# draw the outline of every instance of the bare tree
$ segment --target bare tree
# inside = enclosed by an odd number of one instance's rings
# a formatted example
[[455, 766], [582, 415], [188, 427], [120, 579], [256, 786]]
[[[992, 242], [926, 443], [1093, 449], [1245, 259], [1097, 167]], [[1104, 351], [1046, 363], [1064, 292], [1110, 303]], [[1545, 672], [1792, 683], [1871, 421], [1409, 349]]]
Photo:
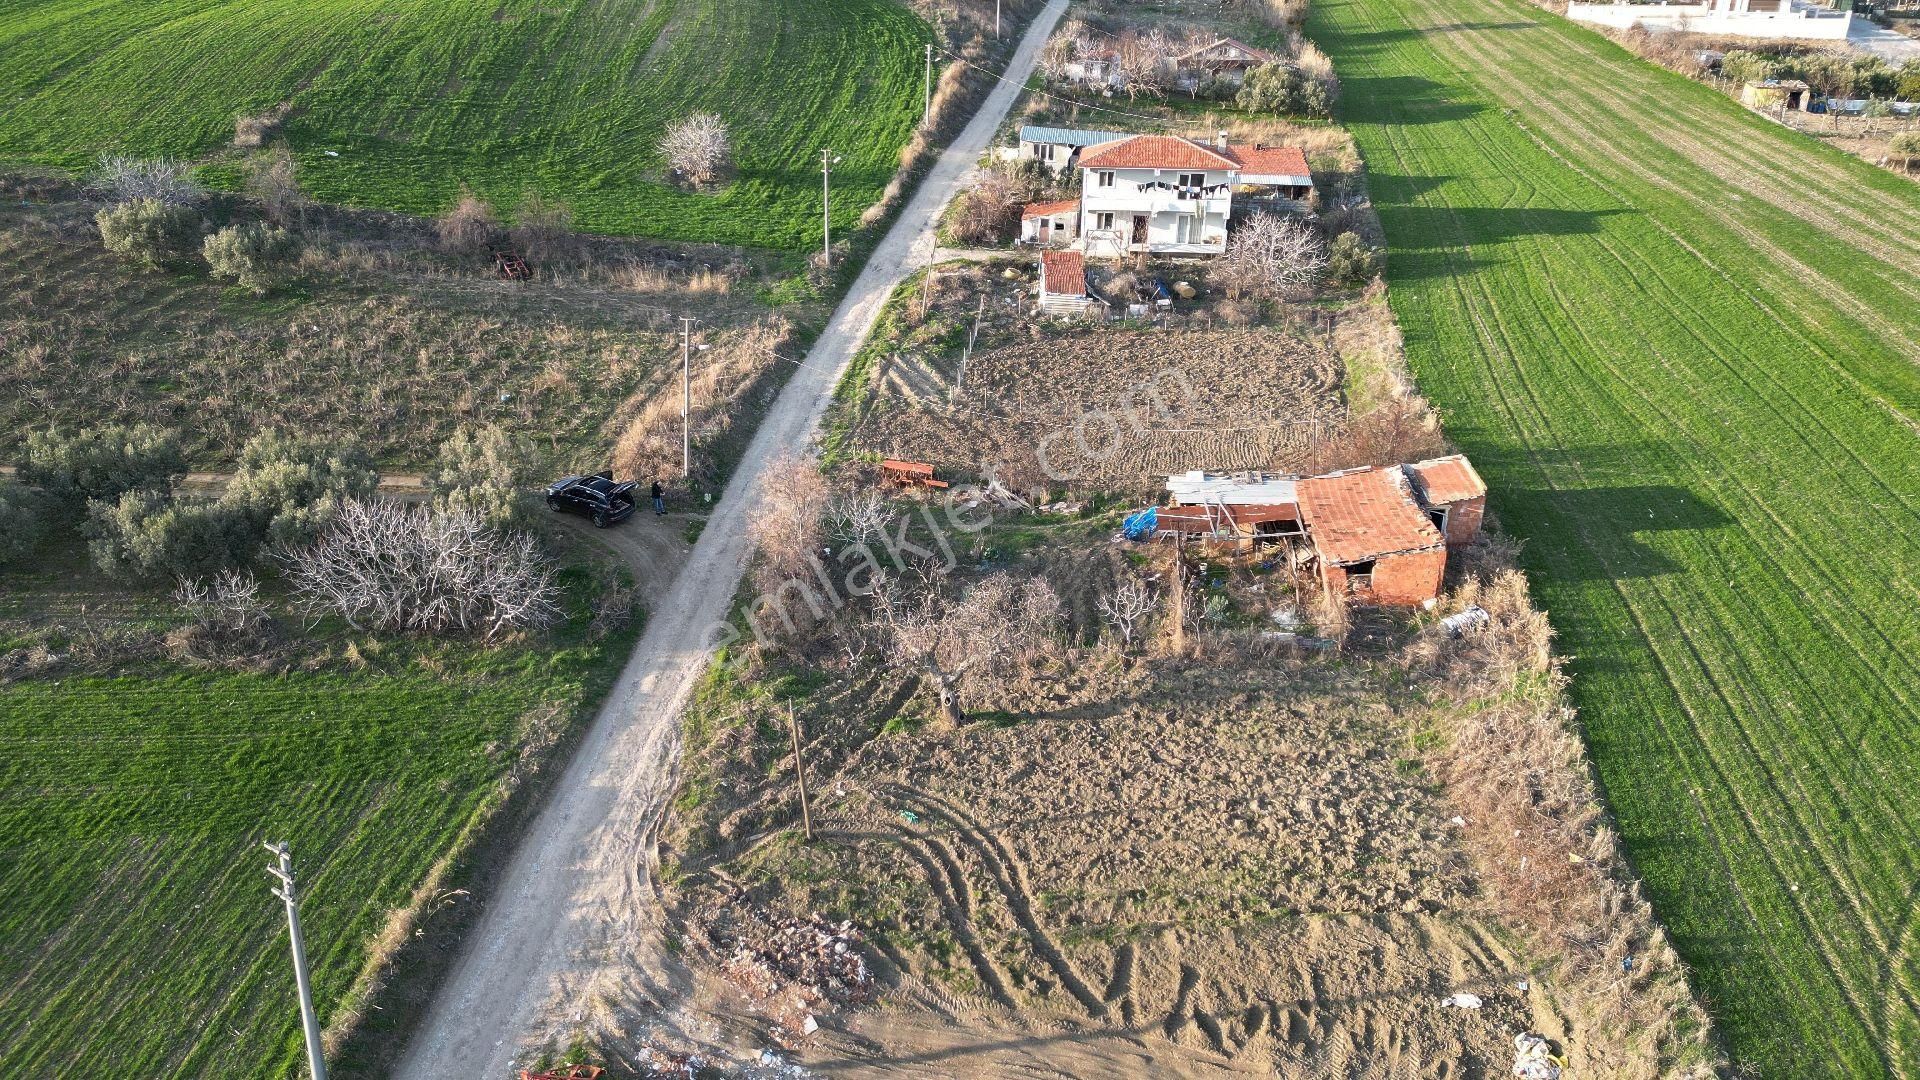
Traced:
[[968, 676], [1002, 672], [1011, 660], [1034, 657], [1051, 647], [1061, 620], [1061, 603], [1055, 591], [1040, 577], [1021, 581], [1001, 573], [974, 584], [957, 600], [948, 600], [932, 587], [915, 591], [891, 582], [876, 593], [877, 611], [896, 661], [918, 670], [924, 682], [936, 692], [942, 722], [956, 726], [965, 720], [959, 695]]
[[467, 512], [443, 512], [386, 501], [355, 500], [345, 503], [313, 544], [283, 555], [300, 610], [310, 616], [334, 613], [356, 628], [441, 634], [478, 633], [487, 641], [508, 630], [548, 625], [560, 612], [553, 568], [529, 535], [504, 533], [486, 526], [478, 515]]
[[283, 227], [301, 224], [310, 202], [299, 184], [297, 163], [284, 145], [252, 155], [243, 166], [245, 192], [259, 203], [270, 221]]
[[770, 463], [764, 474], [764, 503], [747, 528], [758, 550], [764, 567], [780, 578], [811, 575], [812, 560], [823, 544], [823, 524], [829, 505], [829, 489], [815, 462], [790, 453]]
[[1164, 31], [1156, 28], [1147, 32], [1127, 34], [1120, 38], [1116, 47], [1118, 68], [1124, 81], [1124, 87], [1130, 99], [1142, 96], [1156, 97], [1164, 94], [1168, 88], [1173, 71], [1174, 44]]
[[1097, 599], [1096, 607], [1104, 620], [1120, 634], [1123, 646], [1130, 648], [1138, 628], [1153, 612], [1157, 605], [1154, 597], [1145, 584], [1137, 580], [1130, 580], [1110, 594]]
[[192, 177], [188, 164], [166, 158], [142, 159], [124, 155], [106, 155], [101, 158], [88, 185], [116, 204], [126, 204], [150, 198], [168, 206], [194, 207], [207, 199], [206, 189]]
[[259, 595], [259, 582], [253, 573], [229, 569], [221, 571], [208, 582], [186, 577], [179, 580], [174, 595], [176, 601], [198, 625], [205, 629], [227, 635], [247, 635], [258, 631], [270, 621], [270, 613]]
[[714, 182], [729, 163], [731, 152], [731, 140], [728, 126], [719, 116], [709, 113], [695, 113], [668, 126], [659, 146], [671, 169], [698, 187]]
[[828, 535], [842, 544], [853, 546], [868, 546], [882, 539], [894, 514], [885, 497], [871, 488], [855, 491], [835, 491], [828, 499], [824, 516]]
[[1314, 284], [1325, 271], [1328, 260], [1326, 247], [1317, 230], [1304, 220], [1257, 212], [1232, 232], [1221, 266], [1229, 293], [1236, 299], [1248, 291], [1271, 288], [1284, 294], [1297, 292]]

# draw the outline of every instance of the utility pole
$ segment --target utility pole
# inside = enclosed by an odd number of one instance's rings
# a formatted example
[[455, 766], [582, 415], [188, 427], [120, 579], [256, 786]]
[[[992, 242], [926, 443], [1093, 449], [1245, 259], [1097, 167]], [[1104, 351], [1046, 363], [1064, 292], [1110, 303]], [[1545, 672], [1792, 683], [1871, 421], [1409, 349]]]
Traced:
[[830, 150], [822, 149], [823, 191], [823, 258], [826, 268], [832, 268], [831, 244], [830, 179], [832, 166], [841, 159]]
[[1001, 12], [1002, 0], [995, 0], [994, 36], [998, 40], [1001, 36]]
[[299, 898], [289, 846], [284, 841], [277, 843], [263, 841], [263, 846], [278, 857], [278, 864], [266, 868], [281, 884], [271, 892], [284, 901], [288, 922], [297, 989], [312, 1080], [326, 1080], [327, 1074], [322, 1052], [320, 1031], [312, 1002], [310, 982], [298, 912]]
[[1186, 610], [1187, 600], [1186, 569], [1183, 541], [1175, 540], [1173, 546], [1174, 553], [1171, 580], [1173, 611], [1173, 649], [1176, 657], [1184, 657], [1186, 638]]
[[806, 783], [806, 775], [796, 714], [793, 706], [789, 705], [787, 711], [795, 761], [796, 773], [803, 819], [804, 838], [808, 842], [812, 842], [814, 833], [811, 824], [810, 807]]
[[690, 383], [691, 326], [692, 318], [682, 316], [683, 329], [683, 480], [690, 480], [690, 424], [691, 406]]
[[925, 103], [923, 113], [923, 127], [930, 126], [931, 110], [932, 85], [933, 45], [929, 42], [925, 47]]

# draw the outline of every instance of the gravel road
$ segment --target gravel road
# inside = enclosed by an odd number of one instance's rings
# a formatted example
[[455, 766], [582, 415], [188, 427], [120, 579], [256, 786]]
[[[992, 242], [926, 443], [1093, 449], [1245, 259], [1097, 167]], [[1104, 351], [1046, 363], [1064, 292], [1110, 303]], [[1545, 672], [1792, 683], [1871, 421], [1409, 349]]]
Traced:
[[655, 1019], [666, 1016], [681, 990], [664, 955], [654, 879], [655, 831], [674, 784], [678, 747], [677, 718], [711, 654], [708, 646], [740, 579], [750, 550], [744, 526], [761, 500], [760, 479], [771, 459], [809, 444], [840, 375], [871, 329], [886, 298], [901, 278], [932, 257], [937, 214], [962, 187], [1032, 69], [1040, 48], [1066, 7], [1066, 0], [1053, 0], [1028, 29], [1007, 74], [972, 121], [944, 154], [872, 256], [808, 356], [774, 404], [672, 588], [653, 608], [648, 628], [555, 791], [527, 832], [396, 1073], [412, 1080], [506, 1078], [520, 1049], [590, 1017]]

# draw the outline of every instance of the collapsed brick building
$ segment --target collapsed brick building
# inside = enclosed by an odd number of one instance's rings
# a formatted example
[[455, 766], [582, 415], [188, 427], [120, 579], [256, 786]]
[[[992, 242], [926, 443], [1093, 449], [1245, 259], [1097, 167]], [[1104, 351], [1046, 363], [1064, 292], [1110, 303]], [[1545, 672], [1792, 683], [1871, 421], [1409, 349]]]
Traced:
[[1313, 477], [1188, 472], [1167, 480], [1174, 505], [1154, 509], [1151, 529], [1170, 538], [1249, 544], [1282, 542], [1309, 555], [1323, 586], [1331, 593], [1350, 596], [1362, 602], [1393, 606], [1421, 606], [1436, 600], [1442, 587], [1448, 550], [1469, 544], [1480, 534], [1487, 488], [1466, 457], [1454, 455], [1405, 465], [1359, 468]]

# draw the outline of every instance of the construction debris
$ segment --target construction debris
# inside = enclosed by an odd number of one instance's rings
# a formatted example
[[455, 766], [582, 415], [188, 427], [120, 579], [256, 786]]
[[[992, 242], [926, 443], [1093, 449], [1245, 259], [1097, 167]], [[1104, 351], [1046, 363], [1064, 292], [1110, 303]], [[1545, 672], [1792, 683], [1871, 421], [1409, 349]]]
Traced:
[[835, 924], [816, 913], [804, 919], [745, 902], [739, 893], [698, 912], [694, 923], [721, 962], [721, 969], [727, 979], [751, 998], [796, 1041], [814, 1033], [820, 1025], [814, 1013], [868, 1003], [874, 994], [873, 978], [860, 951], [861, 935], [849, 920]]
[[1550, 1043], [1542, 1036], [1532, 1033], [1523, 1033], [1515, 1037], [1516, 1055], [1511, 1075], [1528, 1080], [1560, 1080], [1564, 1069], [1564, 1061], [1558, 1056], [1553, 1054]]
[[1490, 615], [1483, 607], [1471, 606], [1455, 614], [1441, 619], [1441, 625], [1451, 637], [1459, 638], [1470, 632], [1482, 630], [1490, 624]]
[[567, 1064], [550, 1071], [541, 1071], [521, 1070], [520, 1075], [521, 1080], [598, 1080], [606, 1073], [603, 1067], [584, 1064]]
[[706, 1058], [697, 1054], [677, 1053], [649, 1045], [641, 1046], [634, 1058], [634, 1065], [640, 1076], [648, 1080], [685, 1080], [702, 1074], [712, 1063]]

